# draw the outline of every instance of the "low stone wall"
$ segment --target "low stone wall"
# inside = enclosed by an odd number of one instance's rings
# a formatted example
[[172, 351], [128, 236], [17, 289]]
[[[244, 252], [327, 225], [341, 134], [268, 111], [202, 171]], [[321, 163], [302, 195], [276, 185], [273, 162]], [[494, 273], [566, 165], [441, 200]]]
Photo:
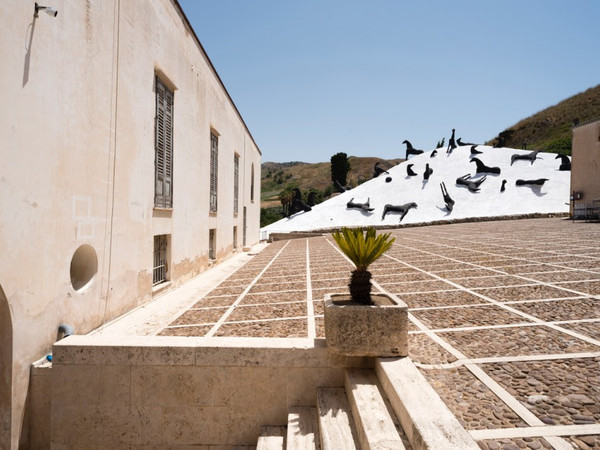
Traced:
[[52, 364], [43, 358], [32, 364], [31, 368], [30, 387], [28, 402], [25, 416], [29, 423], [29, 448], [34, 449], [43, 449], [50, 448], [50, 439], [51, 395], [52, 389], [51, 384]]
[[373, 359], [341, 357], [328, 353], [324, 340], [219, 338], [71, 336], [55, 344], [51, 377], [51, 441], [54, 448], [81, 448], [117, 445], [170, 447], [197, 445], [255, 445], [262, 425], [286, 425], [289, 406], [315, 406], [316, 388], [320, 386], [343, 386], [344, 367], [373, 367]]

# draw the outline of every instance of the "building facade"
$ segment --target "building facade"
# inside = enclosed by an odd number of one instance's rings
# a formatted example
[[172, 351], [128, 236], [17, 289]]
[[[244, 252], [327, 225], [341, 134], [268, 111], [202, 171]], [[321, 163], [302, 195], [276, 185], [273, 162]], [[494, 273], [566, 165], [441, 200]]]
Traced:
[[573, 128], [573, 135], [571, 168], [572, 214], [577, 218], [591, 218], [596, 219], [600, 218], [600, 119]]
[[0, 449], [27, 445], [27, 404], [30, 364], [49, 352], [62, 332], [86, 333], [204, 271], [214, 263], [259, 241], [261, 152], [176, 0], [86, 0], [55, 0], [56, 17], [41, 9], [35, 16], [34, 1], [7, 0], [0, 16], [1, 93], [0, 126], [2, 164], [0, 175]]

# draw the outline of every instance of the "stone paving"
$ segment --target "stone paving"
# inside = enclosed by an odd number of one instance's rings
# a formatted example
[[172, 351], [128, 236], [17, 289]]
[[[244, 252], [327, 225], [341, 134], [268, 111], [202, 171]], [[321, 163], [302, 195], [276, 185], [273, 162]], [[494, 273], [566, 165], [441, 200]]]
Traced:
[[[600, 448], [600, 226], [592, 223], [576, 223], [563, 219], [532, 219], [527, 220], [468, 223], [392, 230], [396, 240], [393, 247], [371, 267], [375, 289], [396, 294], [409, 305], [409, 355], [447, 405], [483, 449], [552, 448]], [[202, 298], [158, 334], [184, 336], [303, 337], [311, 339], [324, 337], [322, 300], [325, 293], [346, 292], [351, 265], [337, 249], [330, 236], [274, 242]]]

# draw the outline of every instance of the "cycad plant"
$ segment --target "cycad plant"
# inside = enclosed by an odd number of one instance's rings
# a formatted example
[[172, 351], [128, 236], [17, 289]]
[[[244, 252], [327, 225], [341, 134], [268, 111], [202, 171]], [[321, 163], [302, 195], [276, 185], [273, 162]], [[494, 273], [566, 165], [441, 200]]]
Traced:
[[356, 268], [352, 273], [349, 286], [352, 300], [358, 303], [368, 305], [373, 304], [371, 298], [371, 274], [368, 270], [369, 265], [379, 258], [385, 251], [389, 249], [396, 239], [391, 237], [391, 233], [376, 235], [376, 230], [372, 227], [368, 227], [365, 232], [362, 228], [342, 228], [341, 232], [337, 231], [332, 233], [334, 239], [340, 249], [354, 264]]

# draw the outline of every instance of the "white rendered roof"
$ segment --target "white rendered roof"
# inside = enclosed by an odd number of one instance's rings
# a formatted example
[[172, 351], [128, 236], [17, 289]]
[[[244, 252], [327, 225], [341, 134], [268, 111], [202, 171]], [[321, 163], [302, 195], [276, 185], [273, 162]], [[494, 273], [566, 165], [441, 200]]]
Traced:
[[[414, 202], [418, 204], [418, 209], [411, 209], [402, 220], [401, 224], [424, 224], [450, 220], [483, 217], [507, 216], [538, 213], [565, 213], [569, 211], [570, 171], [558, 171], [561, 161], [552, 153], [539, 153], [533, 164], [526, 160], [516, 160], [511, 167], [511, 155], [516, 154], [528, 154], [532, 151], [482, 146], [476, 148], [483, 153], [476, 156], [488, 167], [501, 167], [500, 175], [488, 174], [477, 193], [470, 192], [467, 188], [456, 184], [456, 178], [470, 173], [472, 181], [481, 178], [484, 174], [476, 174], [476, 164], [471, 161], [470, 146], [462, 146], [455, 149], [448, 155], [445, 147], [438, 149], [436, 157], [431, 157], [432, 150], [416, 156], [410, 156], [408, 160], [388, 170], [389, 175], [385, 173], [354, 188], [314, 206], [310, 212], [300, 212], [269, 225], [261, 229], [261, 238], [267, 238], [270, 233], [279, 232], [314, 231], [347, 226], [391, 226], [399, 224], [400, 214], [388, 213], [382, 221], [383, 207], [387, 204], [398, 205]], [[452, 212], [447, 212], [440, 187], [440, 182], [444, 182], [450, 196], [455, 202]], [[529, 180], [542, 178], [549, 179], [541, 186], [518, 186], [514, 183], [518, 179]], [[370, 207], [375, 209], [370, 213], [345, 206], [352, 198], [355, 203], [370, 202]], [[425, 182], [423, 175], [427, 162], [434, 171]], [[410, 177], [406, 174], [408, 164], [413, 164], [412, 170], [418, 175]], [[500, 191], [502, 180], [507, 180], [505, 191]], [[386, 182], [386, 177], [391, 177], [392, 181]]]

